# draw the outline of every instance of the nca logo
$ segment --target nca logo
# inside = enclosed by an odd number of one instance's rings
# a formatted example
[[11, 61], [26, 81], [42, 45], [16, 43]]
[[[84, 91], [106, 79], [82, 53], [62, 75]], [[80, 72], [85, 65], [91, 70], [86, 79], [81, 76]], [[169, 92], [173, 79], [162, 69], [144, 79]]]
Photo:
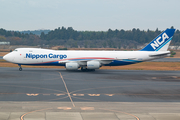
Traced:
[[160, 36], [155, 40], [153, 41], [155, 42], [150, 44], [154, 50], [160, 46], [160, 45], [164, 43], [165, 40], [169, 38], [167, 34], [165, 33], [163, 33], [161, 38], [161, 36]]

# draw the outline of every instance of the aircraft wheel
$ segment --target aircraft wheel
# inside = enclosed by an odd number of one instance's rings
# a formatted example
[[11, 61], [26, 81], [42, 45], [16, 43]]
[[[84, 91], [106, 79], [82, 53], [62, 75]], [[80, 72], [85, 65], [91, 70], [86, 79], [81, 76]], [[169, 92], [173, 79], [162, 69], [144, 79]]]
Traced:
[[22, 71], [22, 68], [20, 66], [19, 71]]
[[81, 67], [81, 71], [84, 71], [82, 72], [87, 71], [87, 68], [83, 69], [85, 68]]
[[86, 71], [88, 70], [86, 69], [81, 69], [81, 71], [85, 72]]
[[84, 68], [86, 69], [81, 68], [81, 71], [86, 72], [91, 71], [95, 71], [95, 69], [90, 69]]

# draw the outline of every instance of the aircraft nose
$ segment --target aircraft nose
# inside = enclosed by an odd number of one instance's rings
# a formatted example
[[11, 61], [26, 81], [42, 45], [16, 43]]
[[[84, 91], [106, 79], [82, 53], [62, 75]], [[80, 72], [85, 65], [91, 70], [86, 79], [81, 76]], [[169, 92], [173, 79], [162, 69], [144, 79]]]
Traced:
[[4, 56], [3, 55], [3, 59], [7, 61], [10, 61], [11, 59], [11, 55], [7, 54]]
[[3, 56], [3, 59], [6, 60], [7, 60], [7, 55]]

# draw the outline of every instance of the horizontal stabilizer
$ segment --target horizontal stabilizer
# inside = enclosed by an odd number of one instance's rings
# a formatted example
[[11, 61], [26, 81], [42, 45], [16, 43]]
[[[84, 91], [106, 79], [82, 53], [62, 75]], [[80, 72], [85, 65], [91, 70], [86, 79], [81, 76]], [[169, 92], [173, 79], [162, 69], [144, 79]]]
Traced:
[[149, 57], [159, 57], [167, 55], [170, 55], [170, 51], [167, 51], [169, 52], [156, 54], [149, 55]]

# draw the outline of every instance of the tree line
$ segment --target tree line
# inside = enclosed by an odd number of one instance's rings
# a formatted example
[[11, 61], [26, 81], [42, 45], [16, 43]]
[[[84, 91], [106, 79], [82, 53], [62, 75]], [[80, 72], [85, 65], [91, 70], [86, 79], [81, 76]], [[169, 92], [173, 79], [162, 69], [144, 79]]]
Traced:
[[[132, 30], [126, 30], [128, 31], [122, 30], [124, 29], [118, 30], [119, 29], [113, 30], [109, 29], [108, 31], [96, 31], [98, 32], [92, 31], [79, 31], [75, 30], [71, 27], [68, 27], [67, 29], [64, 27], [60, 28], [59, 26], [59, 28], [51, 31], [46, 34], [43, 32], [41, 33], [40, 38], [46, 40], [67, 40], [71, 39], [79, 41], [86, 40], [110, 40], [115, 39], [132, 40], [137, 42], [140, 44], [148, 43], [149, 42], [154, 38], [159, 35], [162, 31], [158, 30], [158, 28], [154, 31], [148, 29], [147, 31], [142, 30], [133, 28]], [[178, 30], [176, 30], [172, 43], [175, 44], [179, 44], [180, 46], [180, 31]], [[172, 26], [171, 28], [173, 28]]]
[[25, 34], [20, 32], [14, 31], [8, 31], [2, 28], [0, 30], [0, 35], [6, 37], [15, 37], [24, 38], [28, 39], [30, 35], [31, 34], [25, 33]]
[[[148, 43], [162, 32], [162, 31], [158, 30], [158, 28], [154, 31], [148, 29], [147, 31], [133, 28], [132, 30], [122, 30], [124, 29], [118, 30], [119, 29], [113, 30], [110, 29], [106, 31], [79, 31], [75, 30], [71, 27], [66, 28], [64, 27], [59, 28], [52, 30], [47, 33], [41, 32], [40, 36], [34, 34], [29, 31], [26, 33], [21, 32], [17, 31], [8, 31], [4, 29], [0, 28], [0, 38], [1, 42], [3, 40], [10, 41], [12, 46], [13, 45], [20, 45], [18, 44], [27, 45], [38, 45], [47, 44], [52, 46], [57, 45], [63, 45], [66, 47], [79, 47], [77, 46], [84, 47], [105, 47], [122, 48], [120, 47], [126, 48], [128, 47], [133, 48], [137, 48], [137, 45], [142, 45], [146, 43]], [[180, 45], [180, 31], [176, 29], [171, 45]]]

